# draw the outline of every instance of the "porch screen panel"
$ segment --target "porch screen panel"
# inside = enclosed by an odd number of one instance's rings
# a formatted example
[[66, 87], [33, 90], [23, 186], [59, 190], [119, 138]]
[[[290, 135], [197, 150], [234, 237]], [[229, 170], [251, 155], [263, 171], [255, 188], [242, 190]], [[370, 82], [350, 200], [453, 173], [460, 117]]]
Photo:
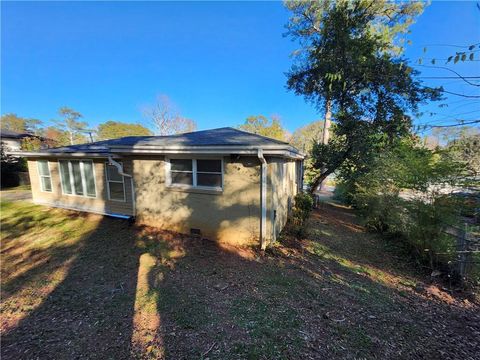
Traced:
[[60, 160], [59, 165], [60, 175], [63, 192], [63, 194], [92, 197], [96, 197], [95, 174], [92, 160]]
[[40, 179], [41, 190], [45, 192], [52, 192], [52, 188], [51, 177], [48, 162], [47, 160], [39, 160], [37, 163], [38, 167], [38, 171]]
[[96, 197], [95, 182], [93, 167], [93, 163], [90, 161], [84, 161], [83, 164], [83, 169], [84, 173], [86, 190], [87, 196]]
[[60, 174], [63, 192], [63, 193], [68, 194], [72, 194], [71, 180], [70, 175], [69, 166], [69, 162], [67, 161], [60, 161], [59, 164], [60, 170]]
[[74, 182], [74, 186], [75, 194], [79, 195], [83, 195], [84, 194], [83, 187], [81, 171], [80, 166], [80, 162], [78, 161], [71, 161], [73, 176]]
[[[110, 200], [119, 201], [126, 201], [124, 178], [119, 172], [116, 166], [111, 165], [106, 162], [106, 170], [108, 189], [108, 195]], [[124, 163], [120, 163], [122, 167]]]

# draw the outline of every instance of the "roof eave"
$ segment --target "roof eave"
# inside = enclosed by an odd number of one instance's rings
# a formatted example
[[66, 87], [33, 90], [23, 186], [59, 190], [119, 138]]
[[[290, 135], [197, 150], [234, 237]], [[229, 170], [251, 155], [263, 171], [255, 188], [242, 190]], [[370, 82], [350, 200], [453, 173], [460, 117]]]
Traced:
[[[105, 152], [100, 153], [98, 152], [55, 152], [37, 151], [33, 152], [25, 151], [11, 151], [6, 154], [10, 155], [29, 158], [49, 157], [53, 157], [57, 158], [60, 157], [65, 158], [72, 157], [85, 158], [83, 157], [98, 158], [107, 158], [113, 154]], [[113, 157], [118, 157], [118, 155], [113, 155]]]
[[17, 151], [7, 152], [7, 154], [17, 156], [34, 158], [43, 157], [77, 157], [106, 158], [109, 156], [118, 157], [122, 155], [137, 155], [146, 154], [150, 155], [187, 154], [194, 154], [227, 155], [233, 154], [246, 155], [257, 155], [258, 149], [262, 149], [265, 155], [270, 156], [277, 156], [295, 159], [302, 159], [306, 156], [290, 146], [216, 146], [210, 147], [200, 146], [180, 147], [182, 146], [160, 147], [154, 147], [150, 146], [144, 147], [128, 147], [124, 146], [120, 147], [116, 146], [111, 148], [109, 152], [62, 152], [40, 151], [31, 152], [21, 151]]
[[305, 156], [293, 147], [287, 146], [270, 145], [268, 146], [192, 146], [187, 147], [181, 146], [158, 147], [152, 146], [139, 146], [135, 147], [117, 146], [111, 148], [111, 153], [128, 154], [156, 154], [160, 155], [169, 154], [216, 154], [227, 155], [234, 154], [255, 155], [258, 153], [258, 149], [262, 149], [265, 155], [277, 156], [281, 156], [298, 159], [303, 159]]

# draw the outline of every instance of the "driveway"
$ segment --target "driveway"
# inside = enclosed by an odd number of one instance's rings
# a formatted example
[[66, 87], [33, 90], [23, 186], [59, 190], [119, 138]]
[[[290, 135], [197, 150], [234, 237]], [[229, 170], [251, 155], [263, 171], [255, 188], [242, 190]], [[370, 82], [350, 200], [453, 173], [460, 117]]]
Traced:
[[26, 200], [31, 201], [32, 197], [31, 192], [30, 190], [4, 190], [0, 191], [0, 197], [2, 200], [13, 201]]

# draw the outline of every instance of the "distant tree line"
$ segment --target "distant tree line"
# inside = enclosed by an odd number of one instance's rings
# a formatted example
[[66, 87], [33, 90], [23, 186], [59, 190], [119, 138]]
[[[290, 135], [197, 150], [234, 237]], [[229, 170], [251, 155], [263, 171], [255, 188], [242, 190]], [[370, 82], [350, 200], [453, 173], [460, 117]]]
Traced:
[[166, 95], [160, 95], [153, 105], [146, 106], [143, 110], [144, 120], [140, 122], [129, 123], [111, 120], [99, 124], [93, 128], [80, 112], [69, 107], [64, 106], [58, 109], [58, 118], [50, 121], [48, 125], [42, 120], [20, 116], [14, 113], [8, 113], [1, 116], [1, 128], [21, 133], [29, 133], [36, 136], [23, 140], [22, 149], [27, 150], [38, 150], [41, 146], [56, 147], [131, 136], [169, 135], [194, 131], [197, 127], [195, 121], [181, 116], [179, 110]]

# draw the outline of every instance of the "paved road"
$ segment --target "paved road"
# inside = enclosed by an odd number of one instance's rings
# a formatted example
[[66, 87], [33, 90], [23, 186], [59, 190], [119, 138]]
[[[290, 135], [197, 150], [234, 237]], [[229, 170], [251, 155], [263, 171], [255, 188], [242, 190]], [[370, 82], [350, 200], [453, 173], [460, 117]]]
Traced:
[[25, 200], [29, 200], [29, 202], [32, 198], [30, 190], [7, 190], [5, 191], [0, 191], [0, 198], [3, 200], [14, 201]]

